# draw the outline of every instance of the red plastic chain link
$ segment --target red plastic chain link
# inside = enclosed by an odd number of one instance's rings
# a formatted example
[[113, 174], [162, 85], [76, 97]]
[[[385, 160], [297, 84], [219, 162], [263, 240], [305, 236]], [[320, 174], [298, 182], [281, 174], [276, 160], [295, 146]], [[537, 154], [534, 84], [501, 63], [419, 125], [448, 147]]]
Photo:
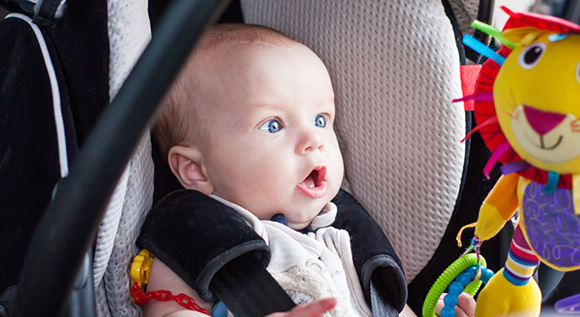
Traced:
[[130, 291], [131, 294], [134, 299], [136, 304], [140, 306], [147, 304], [151, 299], [162, 301], [166, 301], [175, 300], [178, 304], [187, 309], [200, 312], [205, 314], [210, 315], [206, 310], [197, 305], [193, 299], [185, 294], [181, 293], [176, 296], [173, 295], [170, 291], [166, 290], [151, 291], [145, 292], [140, 288], [137, 282], [135, 282], [132, 287]]

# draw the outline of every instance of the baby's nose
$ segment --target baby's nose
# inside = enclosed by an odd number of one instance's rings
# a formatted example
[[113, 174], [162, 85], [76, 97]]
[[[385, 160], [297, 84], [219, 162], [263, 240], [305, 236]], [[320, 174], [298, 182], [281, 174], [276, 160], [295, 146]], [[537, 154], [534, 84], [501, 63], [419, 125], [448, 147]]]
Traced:
[[319, 133], [311, 132], [308, 133], [304, 133], [302, 137], [298, 144], [297, 149], [298, 154], [303, 155], [310, 152], [318, 151], [322, 151], [324, 147], [324, 141], [322, 137]]

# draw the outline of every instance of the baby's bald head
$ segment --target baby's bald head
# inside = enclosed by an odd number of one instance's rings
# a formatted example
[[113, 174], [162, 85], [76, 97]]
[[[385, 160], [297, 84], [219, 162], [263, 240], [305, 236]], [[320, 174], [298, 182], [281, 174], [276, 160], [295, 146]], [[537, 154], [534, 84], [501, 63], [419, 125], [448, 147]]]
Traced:
[[153, 130], [153, 135], [165, 158], [170, 148], [176, 145], [206, 147], [208, 141], [207, 132], [204, 127], [208, 124], [206, 114], [217, 105], [220, 96], [216, 93], [211, 80], [216, 77], [216, 71], [224, 72], [224, 63], [231, 62], [239, 55], [256, 46], [282, 46], [303, 45], [277, 31], [263, 26], [243, 24], [218, 24], [207, 31], [186, 63], [165, 99], [162, 106], [159, 118]]

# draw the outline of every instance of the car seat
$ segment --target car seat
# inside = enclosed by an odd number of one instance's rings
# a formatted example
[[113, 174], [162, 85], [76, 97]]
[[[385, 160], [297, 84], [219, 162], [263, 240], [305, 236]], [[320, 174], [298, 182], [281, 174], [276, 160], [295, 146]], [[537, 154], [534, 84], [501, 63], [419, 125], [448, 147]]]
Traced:
[[[117, 92], [150, 37], [150, 31], [146, 1], [92, 1], [89, 5], [81, 2], [45, 1], [33, 7], [28, 1], [6, 2], [6, 7], [34, 16], [34, 23], [25, 17], [10, 16], [3, 23], [3, 42], [12, 50], [3, 50], [2, 63], [2, 109], [5, 120], [2, 134], [11, 137], [2, 142], [2, 152], [10, 171], [3, 170], [3, 179], [12, 181], [3, 183], [2, 232], [7, 235], [2, 238], [4, 270], [1, 282], [2, 290], [15, 283], [23, 263], [24, 252], [38, 223], [51, 198], [55, 184], [68, 174], [68, 161], [73, 161], [101, 112]], [[116, 234], [118, 230], [134, 233], [136, 229], [126, 230], [123, 225], [139, 226], [138, 217], [143, 217], [151, 202], [153, 165], [150, 156], [148, 133], [137, 148], [136, 154], [120, 177], [109, 204], [99, 232], [94, 253], [94, 275], [97, 298], [105, 300], [103, 278], [107, 266], [114, 270], [114, 260], [108, 265], [109, 255], [115, 243], [127, 243], [117, 240], [127, 237]], [[59, 228], [78, 225], [72, 221], [61, 220], [54, 224]], [[75, 197], [94, 205], [90, 198], [92, 194], [87, 191]], [[66, 140], [55, 144], [54, 130], [64, 130], [65, 137], [59, 136], [59, 141]], [[122, 211], [137, 218], [120, 222]], [[49, 85], [46, 79], [46, 69], [55, 69]], [[56, 117], [57, 105], [62, 110], [60, 129]], [[40, 56], [37, 43], [44, 43], [47, 48]], [[68, 155], [54, 155], [67, 145]], [[55, 9], [66, 7], [60, 20]], [[46, 112], [54, 107], [55, 116]], [[41, 10], [48, 5], [52, 9]], [[98, 187], [91, 190], [94, 195]], [[89, 232], [98, 232], [95, 228]], [[76, 271], [72, 263], [71, 270]]]
[[[328, 66], [336, 92], [337, 128], [346, 164], [346, 186], [372, 214], [388, 236], [402, 260], [409, 285], [409, 304], [417, 313], [430, 284], [444, 268], [462, 252], [452, 241], [460, 227], [475, 220], [479, 204], [494, 182], [485, 180], [481, 170], [489, 154], [477, 137], [465, 143], [459, 142], [470, 128], [471, 119], [460, 104], [452, 104], [451, 100], [461, 95], [460, 65], [466, 63], [459, 40], [462, 32], [470, 32], [469, 23], [477, 16], [482, 20], [489, 20], [491, 4], [486, 1], [370, 1], [364, 2], [303, 0], [291, 2], [284, 1], [242, 0], [232, 4], [248, 23], [264, 24], [279, 30], [311, 47]], [[52, 49], [51, 60], [60, 65], [62, 76], [61, 95], [70, 108], [67, 122], [72, 125], [66, 139], [71, 149], [81, 148], [79, 154], [70, 149], [67, 157], [71, 161], [83, 156], [85, 144], [99, 115], [108, 101], [113, 100], [151, 35], [150, 18], [155, 30], [157, 15], [169, 5], [161, 0], [147, 2], [143, 0], [122, 0], [94, 1], [89, 4], [70, 0], [62, 20], [41, 29]], [[134, 245], [140, 226], [153, 200], [153, 164], [149, 139], [145, 133], [116, 185], [96, 234], [92, 275], [96, 294], [98, 316], [139, 315], [142, 311], [129, 300], [128, 265], [137, 251]], [[18, 192], [36, 181], [37, 171], [18, 175], [25, 168], [9, 170], [22, 158], [28, 157], [29, 148], [15, 144], [36, 144], [38, 137], [55, 128], [38, 126], [33, 132], [23, 128], [22, 118], [37, 116], [37, 108], [32, 108], [3, 126], [2, 134], [24, 130], [31, 133], [26, 136], [19, 134], [1, 145], [3, 175], [11, 175], [15, 182], [3, 182], [1, 216], [3, 227], [2, 246], [15, 246], [7, 252], [15, 258], [0, 291], [14, 283], [24, 256], [22, 252], [50, 200], [52, 189], [62, 175], [54, 147], [44, 149], [40, 156], [51, 161], [38, 168], [47, 174], [40, 189], [31, 188], [24, 194]], [[26, 87], [11, 69], [24, 64], [3, 57], [1, 117], [11, 117], [20, 110], [8, 107], [28, 91], [35, 91], [36, 86]], [[485, 243], [483, 252], [492, 268], [500, 263], [498, 248], [502, 241], [495, 240]], [[13, 10], [26, 11], [25, 1], [3, 0], [2, 4]], [[12, 215], [25, 215], [28, 219], [9, 225]], [[48, 93], [40, 99], [52, 110], [52, 96]], [[91, 190], [78, 185], [83, 198], [91, 198]], [[20, 56], [26, 49], [8, 52], [5, 56]], [[156, 197], [168, 189], [156, 184]], [[36, 22], [50, 24], [50, 17], [36, 18]], [[4, 38], [17, 42], [10, 33], [2, 32]], [[47, 81], [42, 75], [32, 77], [40, 81]], [[21, 232], [22, 237], [14, 238], [14, 231]], [[71, 264], [71, 271], [76, 271], [77, 264]], [[2, 26], [15, 23], [9, 19]], [[52, 112], [43, 115], [52, 119]], [[70, 55], [80, 60], [68, 60]], [[164, 175], [156, 175], [157, 182]]]

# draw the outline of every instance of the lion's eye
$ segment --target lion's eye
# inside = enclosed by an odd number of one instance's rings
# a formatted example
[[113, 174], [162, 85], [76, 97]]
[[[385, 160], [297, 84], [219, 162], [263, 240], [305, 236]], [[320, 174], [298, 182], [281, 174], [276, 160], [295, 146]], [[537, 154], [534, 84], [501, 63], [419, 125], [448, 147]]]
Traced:
[[518, 58], [519, 63], [523, 68], [528, 69], [533, 68], [538, 63], [540, 59], [543, 55], [546, 50], [546, 44], [542, 42], [537, 42], [539, 43], [534, 43], [525, 48], [520, 54]]

